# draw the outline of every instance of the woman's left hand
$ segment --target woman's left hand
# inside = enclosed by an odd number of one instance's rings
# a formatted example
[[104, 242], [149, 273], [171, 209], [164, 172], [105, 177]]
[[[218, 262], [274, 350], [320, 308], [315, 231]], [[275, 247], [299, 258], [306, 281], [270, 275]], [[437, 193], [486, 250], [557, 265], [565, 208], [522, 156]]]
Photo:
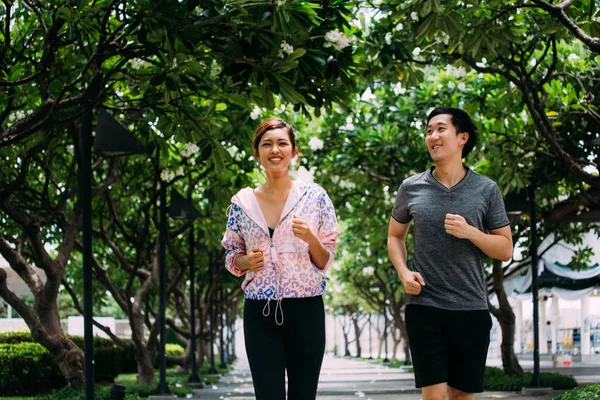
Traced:
[[307, 243], [309, 243], [315, 239], [316, 237], [309, 225], [308, 222], [293, 214], [292, 229], [295, 237], [296, 237]]

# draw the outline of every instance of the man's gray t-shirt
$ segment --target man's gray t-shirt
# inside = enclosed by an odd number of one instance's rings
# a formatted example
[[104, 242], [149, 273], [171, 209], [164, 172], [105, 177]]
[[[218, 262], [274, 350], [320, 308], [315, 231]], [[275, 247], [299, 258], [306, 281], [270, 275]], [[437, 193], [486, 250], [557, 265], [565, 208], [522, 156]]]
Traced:
[[404, 180], [398, 191], [391, 217], [404, 225], [414, 219], [414, 256], [411, 270], [421, 273], [425, 283], [419, 295], [408, 295], [408, 303], [431, 306], [449, 310], [488, 310], [484, 268], [485, 254], [469, 240], [456, 238], [445, 231], [444, 224], [446, 213], [462, 215], [469, 224], [484, 232], [507, 226], [509, 222], [501, 194], [495, 182], [469, 169], [461, 181], [449, 189], [442, 185], [432, 174], [433, 168]]

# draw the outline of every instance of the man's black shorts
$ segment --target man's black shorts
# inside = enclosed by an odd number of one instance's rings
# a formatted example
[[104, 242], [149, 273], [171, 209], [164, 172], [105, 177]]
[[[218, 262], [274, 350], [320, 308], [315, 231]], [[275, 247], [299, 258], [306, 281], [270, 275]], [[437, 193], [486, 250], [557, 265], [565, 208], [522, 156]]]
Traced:
[[406, 308], [406, 324], [414, 369], [416, 386], [419, 388], [446, 382], [452, 388], [471, 393], [483, 392], [484, 375], [492, 321], [488, 310], [464, 311], [451, 311], [434, 307], [410, 304]]

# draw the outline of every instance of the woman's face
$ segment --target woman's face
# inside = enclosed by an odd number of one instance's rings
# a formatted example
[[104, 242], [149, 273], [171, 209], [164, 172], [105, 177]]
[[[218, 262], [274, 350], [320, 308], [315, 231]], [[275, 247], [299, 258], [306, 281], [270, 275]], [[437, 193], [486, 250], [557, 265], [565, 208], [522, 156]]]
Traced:
[[279, 129], [268, 130], [262, 137], [258, 146], [258, 152], [255, 148], [254, 153], [255, 158], [262, 164], [266, 171], [274, 171], [287, 170], [292, 158], [296, 156], [297, 152], [297, 147], [292, 151], [292, 144], [287, 129], [283, 128], [277, 128]]

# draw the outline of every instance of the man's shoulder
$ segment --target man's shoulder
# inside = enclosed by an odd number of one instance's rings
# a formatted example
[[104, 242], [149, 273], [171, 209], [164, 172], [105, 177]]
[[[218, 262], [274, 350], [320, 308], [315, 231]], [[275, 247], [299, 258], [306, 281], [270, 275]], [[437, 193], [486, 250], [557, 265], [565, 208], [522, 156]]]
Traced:
[[429, 170], [428, 170], [423, 171], [423, 172], [415, 174], [403, 180], [402, 185], [405, 189], [407, 189], [414, 186], [415, 185], [422, 183], [426, 181], [427, 174]]
[[471, 184], [473, 184], [479, 186], [483, 186], [487, 188], [493, 188], [497, 187], [497, 183], [493, 180], [483, 175], [472, 170], [471, 169], [472, 176], [471, 180]]

